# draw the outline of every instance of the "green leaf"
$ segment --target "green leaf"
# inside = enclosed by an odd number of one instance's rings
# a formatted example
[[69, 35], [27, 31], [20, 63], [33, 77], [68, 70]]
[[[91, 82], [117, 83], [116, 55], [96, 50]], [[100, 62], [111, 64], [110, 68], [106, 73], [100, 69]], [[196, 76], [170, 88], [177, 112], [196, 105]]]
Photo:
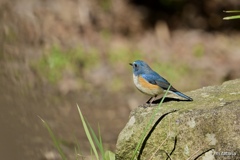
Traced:
[[232, 10], [228, 11], [224, 11], [222, 12], [229, 13], [240, 13], [240, 10]]
[[76, 144], [75, 148], [74, 146], [75, 152], [75, 154], [76, 158], [74, 159], [78, 160], [80, 159], [78, 158], [83, 156], [83, 154], [81, 152], [80, 145], [75, 135], [74, 137]]
[[44, 121], [41, 117], [37, 116], [40, 118], [44, 125], [47, 129], [54, 143], [54, 145], [57, 149], [62, 159], [63, 160], [67, 160], [67, 159], [61, 147], [60, 148], [60, 144], [58, 140], [54, 134], [52, 130], [46, 121]]
[[[231, 16], [228, 16], [223, 18], [223, 20], [229, 20], [236, 19], [240, 19], [240, 15], [235, 15]], [[224, 11], [222, 12], [229, 13], [240, 13], [240, 10], [232, 10], [228, 11]]]
[[92, 128], [89, 124], [88, 122], [87, 124], [89, 129], [94, 140], [94, 141], [96, 144], [102, 155], [103, 158], [104, 156], [104, 150], [103, 145], [100, 137], [99, 139], [98, 139], [95, 133]]
[[224, 17], [223, 20], [229, 20], [236, 19], [240, 19], [240, 15], [234, 15], [236, 16], [232, 16]]
[[90, 133], [87, 125], [81, 111], [79, 106], [77, 104], [78, 111], [83, 125], [85, 133], [87, 137], [92, 149], [97, 160], [99, 160], [98, 152], [97, 151], [94, 143]]
[[110, 151], [106, 151], [104, 156], [105, 158], [105, 160], [115, 160], [115, 154], [114, 153]]

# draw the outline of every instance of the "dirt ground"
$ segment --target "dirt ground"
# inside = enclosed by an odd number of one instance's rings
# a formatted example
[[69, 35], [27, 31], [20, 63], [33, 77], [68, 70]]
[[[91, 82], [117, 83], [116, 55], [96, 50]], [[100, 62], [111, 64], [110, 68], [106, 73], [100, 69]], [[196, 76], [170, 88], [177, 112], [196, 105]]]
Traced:
[[[110, 3], [99, 3], [93, 0], [89, 1], [80, 0], [64, 1], [36, 1], [22, 0], [20, 1], [0, 1], [0, 8], [0, 95], [0, 102], [1, 106], [0, 123], [1, 128], [0, 137], [0, 154], [2, 159], [9, 160], [16, 159], [20, 160], [33, 159], [39, 160], [44, 159], [60, 159], [47, 130], [43, 125], [39, 117], [48, 122], [56, 135], [61, 140], [64, 151], [70, 159], [75, 159], [74, 147], [79, 143], [83, 154], [90, 155], [89, 145], [78, 114], [76, 103], [80, 106], [85, 117], [95, 130], [100, 126], [102, 139], [107, 149], [114, 151], [118, 135], [128, 120], [129, 115], [132, 109], [145, 102], [149, 97], [141, 94], [134, 86], [132, 80], [132, 72], [129, 62], [138, 59], [142, 59], [149, 63], [152, 67], [172, 83], [174, 87], [184, 92], [210, 85], [217, 85], [227, 80], [239, 78], [240, 74], [239, 66], [240, 62], [240, 33], [233, 26], [225, 29], [231, 22], [221, 22], [219, 29], [213, 30], [214, 27], [206, 27], [200, 28], [178, 25], [173, 27], [175, 19], [171, 17], [171, 23], [163, 19], [156, 21], [153, 26], [146, 25], [146, 9], [114, 0]], [[39, 65], [42, 60], [49, 62], [52, 54], [63, 54], [71, 56], [70, 61], [64, 62], [63, 68], [46, 67], [49, 63], [44, 63], [43, 67]], [[83, 50], [80, 55], [67, 51], [78, 48]], [[54, 45], [60, 46], [61, 53], [51, 51]], [[61, 76], [56, 81], [51, 81], [50, 76], [56, 77], [60, 72]], [[207, 21], [203, 26], [208, 26]]]

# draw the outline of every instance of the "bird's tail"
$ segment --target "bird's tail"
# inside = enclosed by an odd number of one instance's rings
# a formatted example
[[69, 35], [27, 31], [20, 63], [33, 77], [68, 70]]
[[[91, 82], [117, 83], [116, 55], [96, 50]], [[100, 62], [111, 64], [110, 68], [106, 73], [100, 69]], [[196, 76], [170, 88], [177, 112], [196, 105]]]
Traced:
[[190, 101], [192, 101], [194, 100], [190, 97], [178, 91], [174, 92], [176, 94], [179, 96], [184, 98]]

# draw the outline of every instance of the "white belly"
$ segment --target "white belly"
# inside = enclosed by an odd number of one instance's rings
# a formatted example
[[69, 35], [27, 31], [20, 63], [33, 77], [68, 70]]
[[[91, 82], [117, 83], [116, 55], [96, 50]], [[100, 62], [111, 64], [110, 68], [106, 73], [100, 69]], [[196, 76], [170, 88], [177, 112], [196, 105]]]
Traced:
[[140, 84], [138, 77], [133, 74], [133, 79], [134, 83], [138, 90], [145, 94], [152, 96], [156, 96], [163, 93], [163, 89], [159, 87], [153, 87], [155, 88], [151, 87], [147, 87]]

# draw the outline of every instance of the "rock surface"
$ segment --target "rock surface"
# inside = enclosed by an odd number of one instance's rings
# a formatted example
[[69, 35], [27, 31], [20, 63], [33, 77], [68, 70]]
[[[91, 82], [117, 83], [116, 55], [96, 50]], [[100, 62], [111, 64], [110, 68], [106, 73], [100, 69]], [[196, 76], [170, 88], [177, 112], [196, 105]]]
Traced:
[[[225, 159], [240, 159], [240, 80], [234, 80], [232, 81], [228, 81], [219, 86], [212, 86], [206, 87], [186, 93], [195, 100], [191, 102], [181, 101], [172, 101], [163, 103], [155, 117], [153, 123], [147, 131], [147, 136], [145, 137], [141, 146], [136, 155], [140, 160], [150, 160], [169, 159], [178, 160], [187, 159], [191, 160], [196, 158], [202, 160]], [[116, 156], [116, 160], [127, 160], [132, 158], [135, 149], [140, 140], [143, 133], [146, 128], [151, 117], [158, 105], [146, 108], [140, 107], [137, 108], [131, 113], [129, 121], [119, 135], [117, 143]]]

